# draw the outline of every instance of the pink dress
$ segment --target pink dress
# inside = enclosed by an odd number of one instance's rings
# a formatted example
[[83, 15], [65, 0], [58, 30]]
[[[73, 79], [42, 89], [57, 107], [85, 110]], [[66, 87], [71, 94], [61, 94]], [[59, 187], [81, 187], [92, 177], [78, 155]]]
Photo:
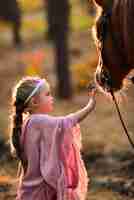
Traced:
[[85, 200], [87, 191], [88, 179], [86, 171], [83, 160], [82, 161], [80, 153], [81, 145], [81, 137], [80, 130], [79, 126], [76, 121], [73, 114], [63, 117], [52, 117], [48, 115], [39, 114], [35, 114], [30, 116], [30, 118], [24, 124], [22, 128], [21, 140], [21, 144], [23, 149], [23, 156], [27, 158], [28, 162], [26, 173], [21, 173], [19, 186], [18, 188], [16, 200]]

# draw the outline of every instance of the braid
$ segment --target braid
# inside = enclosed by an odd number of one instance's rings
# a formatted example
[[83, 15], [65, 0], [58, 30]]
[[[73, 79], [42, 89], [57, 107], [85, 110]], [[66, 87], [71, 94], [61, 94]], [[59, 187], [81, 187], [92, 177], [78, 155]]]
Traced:
[[22, 124], [23, 120], [23, 115], [22, 117], [23, 109], [24, 108], [20, 108], [20, 107], [16, 105], [16, 112], [13, 117], [13, 127], [12, 140], [13, 146], [14, 146], [16, 150], [16, 154], [17, 158], [20, 158], [18, 159], [22, 160], [21, 155], [20, 141], [21, 129]]

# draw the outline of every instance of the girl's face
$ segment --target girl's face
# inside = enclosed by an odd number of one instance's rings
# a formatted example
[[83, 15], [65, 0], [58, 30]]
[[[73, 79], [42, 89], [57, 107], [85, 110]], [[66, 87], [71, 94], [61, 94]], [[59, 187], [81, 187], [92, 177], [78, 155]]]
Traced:
[[53, 111], [53, 105], [54, 101], [53, 103], [53, 98], [50, 92], [50, 89], [42, 88], [39, 94], [39, 95], [33, 97], [33, 104], [35, 105], [34, 108], [35, 108], [34, 112], [39, 113], [44, 113], [42, 114], [48, 113]]

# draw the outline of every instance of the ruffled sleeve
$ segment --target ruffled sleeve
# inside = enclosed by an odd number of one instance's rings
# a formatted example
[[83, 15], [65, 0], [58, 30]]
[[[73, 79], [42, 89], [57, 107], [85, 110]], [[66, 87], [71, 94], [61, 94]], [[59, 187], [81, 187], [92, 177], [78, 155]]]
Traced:
[[[77, 122], [73, 114], [71, 114], [64, 117], [53, 117], [46, 115], [41, 115], [39, 116], [40, 120], [39, 121], [41, 133], [40, 144], [40, 170], [42, 175], [44, 179], [47, 183], [48, 184], [56, 190], [57, 196], [57, 200], [62, 200], [66, 197], [68, 184], [67, 186], [67, 178], [65, 168], [65, 155], [67, 155], [70, 150], [73, 141], [73, 137], [71, 129], [75, 126]], [[64, 144], [64, 149], [63, 147]]]

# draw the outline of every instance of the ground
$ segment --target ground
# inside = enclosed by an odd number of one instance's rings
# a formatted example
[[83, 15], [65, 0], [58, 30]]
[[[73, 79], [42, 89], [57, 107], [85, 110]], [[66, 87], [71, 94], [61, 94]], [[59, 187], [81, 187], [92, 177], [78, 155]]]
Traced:
[[[129, 143], [121, 125], [113, 102], [106, 98], [104, 94], [98, 92], [96, 99], [96, 108], [81, 124], [83, 148], [82, 153], [86, 166], [90, 180], [89, 189], [87, 197], [87, 200], [130, 200], [134, 199], [134, 190], [133, 169], [134, 165], [133, 156], [133, 150]], [[18, 50], [14, 49], [9, 45], [0, 47], [0, 89], [1, 93], [0, 104], [0, 137], [8, 142], [9, 136], [9, 116], [11, 112], [10, 108], [11, 98], [11, 91], [13, 86], [17, 80], [27, 73], [27, 68], [24, 62], [23, 57], [26, 53], [34, 50], [37, 51], [43, 51], [45, 55], [45, 61], [41, 69], [38, 69], [41, 75], [46, 74], [52, 85], [52, 89], [55, 90], [56, 79], [54, 71], [53, 56], [53, 51], [52, 44], [51, 44], [41, 38], [37, 40], [28, 42], [26, 41], [23, 50]], [[16, 192], [16, 188], [18, 184], [18, 179], [16, 178], [17, 168], [17, 163], [12, 160], [6, 147], [1, 145], [0, 162], [1, 167], [0, 174], [0, 200], [11, 200], [15, 199]], [[94, 43], [89, 41], [89, 32], [82, 32], [73, 32], [70, 36], [70, 51], [71, 65], [78, 64], [88, 59], [90, 60], [93, 53], [96, 54]], [[75, 91], [74, 97], [69, 101], [62, 101], [55, 97], [55, 108], [54, 115], [64, 115], [70, 112], [76, 111], [78, 109], [83, 107], [88, 102], [88, 91], [86, 90]], [[134, 128], [134, 122], [133, 118], [134, 104], [133, 97], [134, 99], [133, 86], [130, 86], [125, 92], [126, 96], [119, 105], [130, 134], [134, 141], [134, 136], [133, 132]], [[76, 86], [74, 79], [73, 85], [75, 89]], [[91, 77], [93, 77], [93, 73], [91, 72]], [[75, 77], [75, 74], [71, 75]]]

